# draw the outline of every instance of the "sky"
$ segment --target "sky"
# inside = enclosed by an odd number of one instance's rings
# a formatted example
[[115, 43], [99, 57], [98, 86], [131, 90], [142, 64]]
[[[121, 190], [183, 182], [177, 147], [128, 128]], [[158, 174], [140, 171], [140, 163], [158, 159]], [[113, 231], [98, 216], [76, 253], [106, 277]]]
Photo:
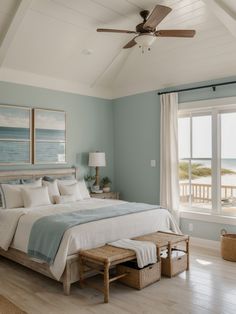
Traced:
[[[211, 121], [211, 116], [200, 116], [192, 118], [192, 146], [192, 157], [200, 159], [203, 158], [212, 158], [212, 140], [211, 142], [212, 134], [211, 130], [212, 126]], [[236, 113], [225, 113], [221, 115], [221, 155], [223, 159], [227, 158], [236, 159]], [[190, 118], [180, 118], [178, 128], [179, 126], [179, 158], [182, 159], [186, 158], [190, 158]]]
[[29, 127], [29, 123], [30, 111], [28, 110], [18, 108], [2, 107], [1, 105], [0, 110], [0, 127], [12, 127], [23, 128], [27, 128]]
[[36, 110], [36, 114], [35, 127], [41, 129], [64, 130], [65, 130], [65, 112], [61, 112], [46, 110]]
[[[25, 128], [29, 128], [30, 124], [30, 110], [13, 107], [15, 108], [0, 106], [0, 127], [6, 127]], [[36, 119], [35, 124], [36, 128], [44, 129], [65, 130], [65, 112], [61, 112], [45, 110], [36, 110]]]

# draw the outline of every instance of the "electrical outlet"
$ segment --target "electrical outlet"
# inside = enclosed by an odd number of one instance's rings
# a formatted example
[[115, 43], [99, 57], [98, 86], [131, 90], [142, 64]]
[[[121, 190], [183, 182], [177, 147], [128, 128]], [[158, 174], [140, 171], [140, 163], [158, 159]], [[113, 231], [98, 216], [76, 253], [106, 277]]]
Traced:
[[151, 167], [156, 167], [156, 160], [151, 160], [150, 163]]
[[188, 228], [191, 233], [193, 230], [193, 223], [189, 223]]

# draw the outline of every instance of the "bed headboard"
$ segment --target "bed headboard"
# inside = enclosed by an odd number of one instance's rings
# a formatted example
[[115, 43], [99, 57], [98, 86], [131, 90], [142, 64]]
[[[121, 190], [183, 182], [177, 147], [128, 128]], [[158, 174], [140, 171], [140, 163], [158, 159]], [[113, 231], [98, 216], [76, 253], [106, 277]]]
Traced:
[[38, 178], [45, 176], [49, 176], [57, 178], [65, 176], [71, 175], [78, 179], [78, 168], [55, 168], [51, 169], [37, 169], [28, 170], [30, 169], [24, 170], [20, 170], [0, 171], [0, 182], [3, 182], [9, 180], [21, 179], [21, 178], [25, 179], [29, 179]]

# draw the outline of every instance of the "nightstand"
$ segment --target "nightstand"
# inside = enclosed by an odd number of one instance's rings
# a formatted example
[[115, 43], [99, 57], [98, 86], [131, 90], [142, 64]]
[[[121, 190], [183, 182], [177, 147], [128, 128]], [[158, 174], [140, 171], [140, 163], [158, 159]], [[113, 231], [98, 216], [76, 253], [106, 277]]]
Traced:
[[92, 193], [89, 195], [93, 198], [106, 199], [119, 199], [119, 192], [108, 192], [106, 193]]

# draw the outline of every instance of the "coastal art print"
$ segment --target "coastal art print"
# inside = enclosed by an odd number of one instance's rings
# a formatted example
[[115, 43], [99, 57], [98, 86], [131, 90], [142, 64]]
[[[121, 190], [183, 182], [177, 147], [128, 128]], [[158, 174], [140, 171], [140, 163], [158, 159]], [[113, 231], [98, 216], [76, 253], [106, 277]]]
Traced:
[[49, 163], [66, 163], [66, 113], [63, 111], [59, 111], [40, 109], [34, 109], [34, 163], [48, 164]]
[[31, 109], [22, 107], [10, 106], [4, 105], [0, 105], [0, 164], [4, 165], [9, 164], [27, 164], [31, 163]]

